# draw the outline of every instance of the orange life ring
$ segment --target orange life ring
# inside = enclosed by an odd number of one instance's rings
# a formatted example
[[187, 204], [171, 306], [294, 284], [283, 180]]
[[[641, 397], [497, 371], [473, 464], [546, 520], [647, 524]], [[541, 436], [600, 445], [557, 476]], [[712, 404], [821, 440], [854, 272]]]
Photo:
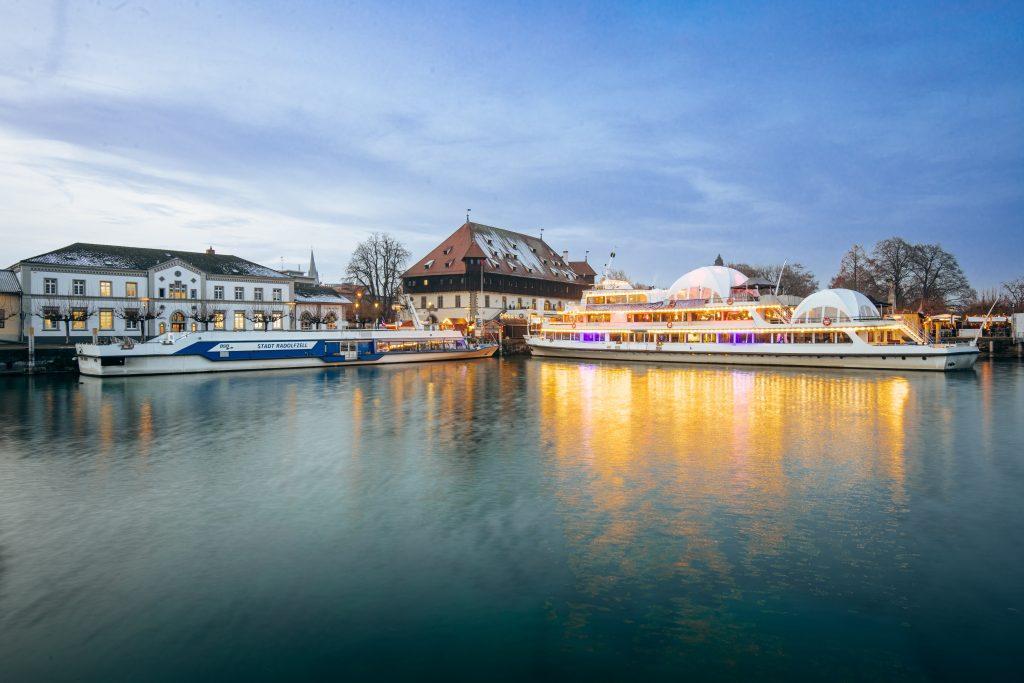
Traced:
[[822, 324], [827, 327], [831, 325], [832, 324], [832, 320], [830, 317], [826, 316], [822, 318]]
[[521, 313], [517, 316], [521, 319], [522, 319], [526, 316], [522, 313]]
[[573, 329], [575, 329], [577, 325], [576, 322], [573, 322], [571, 325]]
[[734, 303], [734, 299], [731, 297], [729, 297], [726, 302], [728, 304], [726, 305], [731, 305]]
[[670, 320], [667, 324], [667, 328], [671, 329], [673, 326], [673, 324]]
[[676, 305], [676, 301], [674, 300], [672, 301], [670, 301], [668, 305], [670, 308], [674, 308]]

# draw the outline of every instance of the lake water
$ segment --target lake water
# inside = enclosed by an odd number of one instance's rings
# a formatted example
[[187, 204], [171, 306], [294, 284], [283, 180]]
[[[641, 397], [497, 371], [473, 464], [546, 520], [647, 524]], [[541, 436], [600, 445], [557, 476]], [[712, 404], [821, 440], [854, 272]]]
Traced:
[[1024, 365], [981, 362], [974, 371], [948, 374], [740, 369], [510, 359], [377, 368], [98, 380], [57, 377], [0, 378], [0, 679], [7, 681], [322, 680], [749, 679], [1010, 679], [1019, 673], [1024, 621]]

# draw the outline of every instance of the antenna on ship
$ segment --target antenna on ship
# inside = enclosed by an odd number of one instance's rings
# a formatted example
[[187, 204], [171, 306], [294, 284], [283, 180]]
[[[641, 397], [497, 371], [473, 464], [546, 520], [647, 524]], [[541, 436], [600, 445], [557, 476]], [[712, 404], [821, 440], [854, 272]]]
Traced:
[[604, 264], [603, 271], [603, 279], [607, 281], [610, 267], [616, 255], [615, 250], [614, 252], [615, 246], [610, 253], [609, 260]]
[[470, 215], [471, 209], [466, 208], [466, 223], [469, 223], [470, 221]]
[[778, 296], [778, 294], [781, 284], [781, 280], [786, 266], [788, 262], [788, 259], [785, 259], [783, 264], [778, 277], [774, 292], [774, 296]]

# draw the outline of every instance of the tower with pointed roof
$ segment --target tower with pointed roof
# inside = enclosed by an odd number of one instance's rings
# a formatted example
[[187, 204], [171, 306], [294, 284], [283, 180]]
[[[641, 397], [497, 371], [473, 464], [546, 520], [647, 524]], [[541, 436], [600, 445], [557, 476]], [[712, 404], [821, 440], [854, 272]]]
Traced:
[[313, 250], [311, 247], [309, 266], [307, 277], [311, 278], [315, 284], [319, 284], [320, 282], [314, 256]]

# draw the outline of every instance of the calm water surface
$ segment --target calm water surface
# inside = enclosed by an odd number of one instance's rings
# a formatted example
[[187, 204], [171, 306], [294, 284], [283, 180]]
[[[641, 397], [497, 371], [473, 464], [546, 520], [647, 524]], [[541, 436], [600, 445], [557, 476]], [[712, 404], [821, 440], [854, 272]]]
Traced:
[[966, 680], [1015, 678], [1024, 624], [1024, 365], [982, 363], [973, 371], [951, 375], [670, 367], [508, 359], [386, 368], [96, 380], [0, 378], [0, 679], [14, 681], [506, 679], [840, 679]]

